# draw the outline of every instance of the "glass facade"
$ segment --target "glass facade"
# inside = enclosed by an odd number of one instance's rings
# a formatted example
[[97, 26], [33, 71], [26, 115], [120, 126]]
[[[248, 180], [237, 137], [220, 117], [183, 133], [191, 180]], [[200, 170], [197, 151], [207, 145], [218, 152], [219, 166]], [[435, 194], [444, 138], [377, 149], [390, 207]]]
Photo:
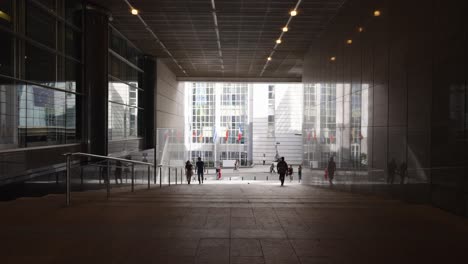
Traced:
[[117, 30], [110, 26], [109, 31], [109, 93], [108, 116], [108, 136], [109, 140], [121, 140], [138, 138], [141, 134], [138, 124], [139, 116], [141, 116], [143, 109], [139, 100], [143, 95], [142, 81], [143, 73], [139, 66], [139, 59], [142, 55], [140, 51], [121, 35]]
[[363, 168], [367, 166], [367, 121], [368, 116], [367, 109], [368, 94], [367, 89], [367, 85], [360, 86], [347, 84], [323, 83], [305, 83], [304, 88], [304, 125], [303, 129], [304, 157], [305, 165], [312, 168], [322, 168], [326, 166], [330, 157], [334, 157], [338, 167], [343, 168]]
[[58, 0], [54, 1], [0, 1], [0, 8], [0, 71], [0, 149], [10, 149], [75, 143], [80, 141], [80, 132], [77, 125], [77, 108], [81, 99], [82, 67], [81, 45], [82, 41], [82, 5], [81, 1]]
[[187, 149], [189, 149], [191, 159], [196, 160], [199, 156], [206, 162], [208, 166], [212, 166], [225, 160], [240, 160], [242, 166], [248, 165], [248, 159], [247, 148], [249, 140], [248, 132], [249, 120], [248, 116], [249, 102], [249, 84], [245, 83], [216, 83], [205, 82], [201, 83], [187, 83], [186, 88], [189, 108], [186, 113], [188, 118], [187, 127], [191, 130], [187, 133], [190, 135]]

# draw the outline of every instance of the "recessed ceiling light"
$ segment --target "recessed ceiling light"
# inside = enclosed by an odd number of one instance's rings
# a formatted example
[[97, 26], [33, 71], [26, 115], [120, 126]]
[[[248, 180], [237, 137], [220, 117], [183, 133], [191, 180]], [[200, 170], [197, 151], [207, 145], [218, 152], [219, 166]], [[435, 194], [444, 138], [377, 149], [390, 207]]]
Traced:
[[282, 30], [283, 32], [287, 32], [289, 30], [287, 26], [283, 27]]
[[270, 57], [268, 57], [267, 60], [270, 61], [273, 59]]
[[364, 31], [364, 28], [362, 27], [358, 27], [358, 32], [360, 32], [360, 33]]
[[297, 15], [297, 11], [296, 10], [292, 10], [290, 13], [291, 16], [296, 16]]
[[350, 45], [353, 43], [353, 40], [351, 39], [349, 39], [345, 42]]
[[134, 15], [138, 15], [139, 11], [136, 9], [132, 8], [131, 11], [132, 14]]
[[282, 40], [281, 39], [277, 39], [276, 42], [277, 44], [281, 44], [282, 42]]
[[332, 61], [336, 61], [336, 57], [334, 56], [329, 59]]
[[381, 11], [380, 10], [376, 10], [375, 9], [374, 14], [375, 17], [379, 17], [381, 15]]

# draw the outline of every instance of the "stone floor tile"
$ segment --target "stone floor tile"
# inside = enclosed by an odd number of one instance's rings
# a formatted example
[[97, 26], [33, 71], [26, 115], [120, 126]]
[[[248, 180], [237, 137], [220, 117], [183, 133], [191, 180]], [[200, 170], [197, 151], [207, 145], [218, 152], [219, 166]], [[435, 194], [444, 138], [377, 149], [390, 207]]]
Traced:
[[231, 261], [230, 264], [265, 264], [265, 261], [263, 257], [231, 257]]
[[231, 249], [230, 253], [231, 257], [235, 257], [239, 256], [246, 257], [259, 257], [263, 256], [262, 250], [261, 248], [260, 241], [256, 239], [232, 239], [231, 242]]

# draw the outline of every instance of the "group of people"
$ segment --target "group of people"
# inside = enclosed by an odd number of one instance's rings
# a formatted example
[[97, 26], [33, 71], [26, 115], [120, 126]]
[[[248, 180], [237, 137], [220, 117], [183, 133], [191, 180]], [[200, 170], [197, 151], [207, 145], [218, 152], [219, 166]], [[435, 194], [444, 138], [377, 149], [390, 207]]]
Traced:
[[[292, 165], [288, 165], [285, 160], [284, 157], [281, 157], [279, 162], [277, 164], [276, 168], [279, 175], [279, 179], [281, 183], [281, 186], [284, 186], [284, 182], [286, 175], [289, 176], [290, 182], [294, 181], [293, 180], [293, 169]], [[302, 178], [302, 167], [300, 164], [298, 167], [298, 172], [299, 182], [301, 182]], [[270, 167], [270, 173], [271, 173], [275, 172], [274, 168], [274, 164], [272, 163]]]
[[[201, 158], [199, 157], [196, 163], [196, 165], [198, 180], [199, 184], [203, 184], [204, 176], [205, 165]], [[186, 163], [185, 167], [185, 171], [186, 177], [188, 183], [190, 185], [193, 174], [193, 170], [194, 168], [192, 163], [191, 163], [189, 159]]]

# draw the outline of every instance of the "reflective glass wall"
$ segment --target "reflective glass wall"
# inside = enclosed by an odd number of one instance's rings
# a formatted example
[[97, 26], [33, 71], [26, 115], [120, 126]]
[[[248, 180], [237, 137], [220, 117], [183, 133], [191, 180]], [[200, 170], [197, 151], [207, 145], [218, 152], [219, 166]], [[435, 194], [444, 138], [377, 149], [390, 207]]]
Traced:
[[[141, 134], [141, 129], [139, 129], [139, 121], [143, 113], [142, 100], [138, 100], [144, 96], [143, 83], [143, 70], [140, 68], [141, 64], [142, 53], [129, 41], [114, 28], [110, 25], [109, 32], [109, 93], [108, 116], [108, 138], [110, 142], [114, 141], [133, 140], [140, 138]], [[133, 151], [138, 149], [138, 144], [123, 145], [119, 144], [121, 148], [113, 148], [114, 144], [110, 143], [109, 152], [122, 151]]]
[[82, 23], [83, 7], [81, 1], [75, 0], [38, 1], [32, 0], [17, 1], [8, 0], [0, 2], [0, 150], [67, 144], [80, 142], [80, 129], [77, 125], [77, 111], [81, 97], [82, 69], [82, 38], [83, 30]]

